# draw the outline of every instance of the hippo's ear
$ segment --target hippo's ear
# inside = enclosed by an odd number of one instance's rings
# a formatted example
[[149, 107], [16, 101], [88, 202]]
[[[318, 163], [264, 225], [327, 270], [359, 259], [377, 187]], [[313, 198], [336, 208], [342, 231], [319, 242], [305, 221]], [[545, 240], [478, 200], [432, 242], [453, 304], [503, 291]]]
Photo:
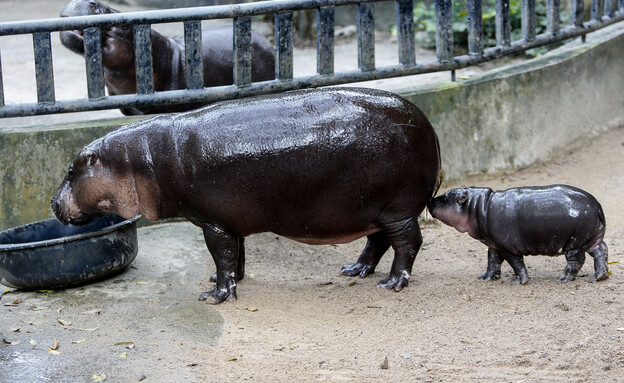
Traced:
[[92, 166], [98, 161], [99, 157], [97, 153], [93, 151], [89, 150], [88, 150], [83, 153], [83, 157], [85, 158], [85, 162], [88, 166]]
[[463, 204], [468, 200], [468, 196], [466, 194], [462, 194], [458, 199], [458, 204]]

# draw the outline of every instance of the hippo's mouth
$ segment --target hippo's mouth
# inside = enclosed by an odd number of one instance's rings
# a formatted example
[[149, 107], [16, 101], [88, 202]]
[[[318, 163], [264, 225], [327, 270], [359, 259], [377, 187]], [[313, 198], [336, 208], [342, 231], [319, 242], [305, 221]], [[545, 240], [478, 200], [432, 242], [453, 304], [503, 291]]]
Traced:
[[60, 34], [60, 39], [63, 46], [75, 53], [80, 55], [84, 55], [84, 45], [83, 30], [73, 30], [71, 31], [62, 31]]

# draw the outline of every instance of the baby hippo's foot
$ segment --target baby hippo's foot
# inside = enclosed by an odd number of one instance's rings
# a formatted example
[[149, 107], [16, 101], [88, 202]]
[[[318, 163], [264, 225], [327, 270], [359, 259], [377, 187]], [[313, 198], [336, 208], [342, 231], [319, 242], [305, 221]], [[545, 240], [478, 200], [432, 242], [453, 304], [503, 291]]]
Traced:
[[214, 289], [207, 292], [200, 294], [199, 300], [205, 301], [209, 304], [213, 304], [214, 305], [219, 304], [225, 301], [231, 302], [236, 301], [237, 297], [235, 287], [230, 289], [224, 287], [219, 289], [218, 287]]
[[408, 286], [410, 274], [406, 270], [396, 274], [391, 274], [386, 278], [378, 282], [378, 286], [382, 288], [389, 289], [393, 289], [398, 292], [402, 290], [403, 288]]
[[488, 281], [494, 281], [499, 279], [500, 277], [500, 270], [497, 271], [499, 272], [487, 270], [485, 273], [477, 277], [478, 279]]
[[562, 274], [562, 275], [557, 279], [563, 283], [566, 283], [575, 280], [576, 276], [576, 273], [571, 272], [566, 268]]
[[341, 270], [340, 274], [353, 277], [359, 275], [360, 278], [363, 278], [369, 275], [374, 273], [375, 267], [371, 265], [365, 264], [357, 262], [353, 264], [344, 265]]
[[525, 273], [519, 275], [515, 275], [511, 282], [513, 284], [519, 284], [523, 285], [527, 284], [528, 280], [529, 279], [527, 274]]
[[605, 272], [597, 273], [596, 273], [589, 278], [588, 282], [592, 283], [596, 281], [600, 281], [608, 279], [610, 274], [609, 273], [608, 271], [603, 271]]

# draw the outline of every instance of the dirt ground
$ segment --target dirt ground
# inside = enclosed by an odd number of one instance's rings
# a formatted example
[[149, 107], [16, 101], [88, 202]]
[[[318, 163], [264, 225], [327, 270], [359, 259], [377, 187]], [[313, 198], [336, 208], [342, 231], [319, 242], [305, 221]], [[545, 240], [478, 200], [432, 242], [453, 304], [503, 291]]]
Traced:
[[[214, 269], [198, 229], [187, 223], [168, 223], [139, 229], [140, 251], [132, 267], [117, 277], [87, 286], [48, 293], [10, 292], [2, 297], [0, 329], [0, 382], [91, 382], [106, 377], [106, 381], [189, 382], [391, 381], [440, 382], [624, 382], [624, 209], [620, 201], [624, 178], [624, 129], [618, 129], [579, 143], [572, 149], [557, 154], [552, 161], [512, 173], [476, 177], [461, 183], [500, 189], [519, 185], [572, 184], [592, 192], [602, 204], [606, 213], [611, 279], [593, 284], [586, 282], [593, 269], [590, 256], [576, 281], [564, 284], [556, 280], [565, 266], [564, 257], [527, 257], [530, 282], [525, 286], [511, 285], [512, 269], [504, 263], [501, 281], [485, 282], [475, 278], [486, 269], [486, 248], [477, 241], [429, 219], [422, 223], [424, 245], [416, 261], [409, 287], [398, 293], [377, 288], [376, 282], [389, 272], [393, 252], [386, 254], [374, 275], [364, 279], [339, 276], [340, 266], [353, 262], [365, 244], [363, 240], [339, 246], [307, 246], [268, 233], [247, 238], [247, 277], [238, 284], [238, 302], [210, 306], [197, 300], [198, 293], [211, 288], [208, 278]], [[49, 352], [56, 339], [60, 355]]]

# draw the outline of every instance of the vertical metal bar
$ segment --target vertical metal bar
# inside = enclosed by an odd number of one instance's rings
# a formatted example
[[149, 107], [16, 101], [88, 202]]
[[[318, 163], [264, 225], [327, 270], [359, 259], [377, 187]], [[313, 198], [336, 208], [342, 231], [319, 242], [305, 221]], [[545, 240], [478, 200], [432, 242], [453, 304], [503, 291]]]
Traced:
[[468, 10], [468, 32], [469, 54], [474, 55], [481, 55], [483, 51], [483, 33], [482, 10], [482, 0], [468, 0], [467, 4]]
[[605, 16], [612, 17], [615, 15], [616, 7], [616, 1], [618, 0], [605, 0], [605, 13], [604, 11]]
[[571, 24], [578, 28], [582, 27], [583, 25], [584, 4], [584, 0], [571, 0], [570, 20]]
[[320, 7], [317, 11], [317, 73], [323, 75], [329, 75], [334, 73], [334, 44], [335, 10], [333, 6], [326, 7]]
[[251, 17], [247, 16], [242, 17], [238, 17], [234, 19], [234, 40], [233, 44], [234, 48], [234, 84], [241, 87], [251, 84]]
[[135, 64], [136, 70], [137, 94], [146, 94], [154, 92], [152, 58], [151, 33], [151, 29], [150, 25], [134, 25]]
[[5, 105], [4, 100], [3, 79], [2, 76], [2, 70], [1, 57], [1, 53], [0, 55], [0, 107]]
[[619, 6], [618, 6], [620, 11], [623, 13], [624, 13], [624, 0], [619, 0]]
[[187, 89], [199, 89], [203, 88], [204, 82], [202, 55], [202, 41], [201, 20], [186, 20], [184, 24], [185, 56], [186, 70], [186, 79]]
[[398, 37], [399, 61], [401, 65], [414, 65], [416, 62], [414, 32], [414, 17], [413, 0], [395, 0], [396, 6], [396, 17]]
[[436, 0], [435, 4], [436, 24], [436, 48], [438, 61], [443, 63], [451, 60], [453, 56], [453, 43], [452, 20], [452, 0]]
[[102, 61], [101, 40], [101, 30], [97, 27], [92, 28], [87, 28], [83, 31], [85, 54], [85, 59], [87, 82], [88, 97], [91, 99], [97, 99], [105, 97], [105, 90]]
[[560, 29], [560, 0], [547, 0], [547, 31], [555, 35], [559, 33]]
[[[510, 4], [510, 0], [496, 0], [495, 6], [496, 16], [495, 14], [496, 34], [497, 46], [506, 47], [511, 46], [511, 25]], [[577, 0], [582, 2], [584, 0]]]
[[604, 12], [604, 0], [592, 0], [591, 5], [591, 19], [594, 20], [601, 20], [601, 18]]
[[54, 102], [55, 100], [54, 84], [50, 32], [40, 32], [38, 33], [33, 33], [33, 40], [35, 64], [36, 81], [37, 85], [38, 102]]
[[279, 13], [275, 15], [276, 68], [275, 71], [276, 78], [280, 80], [289, 80], [293, 78], [293, 15], [292, 11], [287, 13]]
[[536, 19], [535, 4], [535, 0], [522, 0], [521, 10], [522, 12], [522, 33], [524, 41], [529, 42], [535, 40], [536, 34]]
[[374, 32], [374, 3], [361, 3], [356, 5], [357, 42], [358, 48], [358, 66], [361, 71], [369, 71], [375, 69], [375, 46], [374, 42], [375, 37]]

